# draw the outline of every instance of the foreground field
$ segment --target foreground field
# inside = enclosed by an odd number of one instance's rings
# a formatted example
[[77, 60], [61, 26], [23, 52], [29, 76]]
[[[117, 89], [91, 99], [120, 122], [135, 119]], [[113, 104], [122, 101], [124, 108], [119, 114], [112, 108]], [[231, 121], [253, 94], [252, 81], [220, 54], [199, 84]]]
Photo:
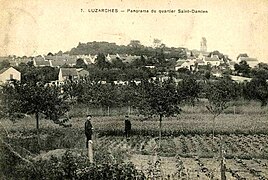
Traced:
[[[105, 136], [99, 137], [95, 135], [93, 139], [94, 147], [94, 153], [99, 155], [99, 152], [104, 150], [111, 153], [113, 159], [117, 159], [117, 156], [123, 157], [124, 161], [134, 163], [137, 169], [143, 171], [148, 178], [152, 174], [162, 177], [170, 177], [170, 179], [179, 179], [179, 177], [187, 179], [220, 179], [220, 165], [219, 147], [222, 142], [225, 153], [224, 153], [227, 171], [226, 172], [227, 179], [247, 179], [254, 180], [260, 179], [264, 180], [268, 178], [268, 135], [219, 135], [215, 137], [214, 144], [211, 136], [201, 135], [183, 135], [176, 137], [164, 137], [161, 142], [161, 148], [158, 148], [159, 139], [148, 136], [133, 136], [128, 139], [120, 136]], [[53, 136], [58, 139], [51, 142], [52, 136], [43, 137], [43, 146], [53, 146], [53, 148], [48, 148], [42, 151], [40, 155], [38, 154], [30, 156], [37, 157], [47, 158], [51, 156], [60, 156], [62, 150], [71, 149], [75, 150], [79, 154], [86, 154], [84, 138], [77, 134], [72, 134], [73, 141], [68, 141], [64, 138], [64, 134], [56, 133]], [[34, 139], [29, 136], [24, 138], [13, 137], [9, 140], [15, 145], [20, 144], [26, 149], [33, 147], [32, 143]]]
[[227, 158], [234, 158], [251, 159], [253, 158], [268, 159], [268, 135], [229, 135], [231, 136], [223, 135], [219, 135], [215, 137], [214, 141], [212, 140], [212, 136], [198, 135], [188, 135], [186, 136], [182, 135], [177, 137], [166, 137], [161, 140], [161, 148], [158, 147], [159, 143], [157, 138], [134, 136], [127, 140], [122, 137], [107, 137], [95, 138], [95, 143], [98, 143], [105, 147], [112, 149], [124, 149], [132, 153], [138, 154], [151, 155], [156, 153], [161, 156], [166, 157], [172, 157], [178, 155], [181, 157], [193, 157], [212, 158], [219, 155], [220, 146], [222, 143], [222, 147], [225, 152], [224, 156]]
[[[201, 179], [220, 179], [219, 161], [214, 158], [180, 158], [179, 160], [175, 157], [161, 157], [160, 162], [160, 170], [163, 177], [169, 177], [172, 179], [180, 179], [179, 177], [186, 179], [192, 179], [190, 180]], [[226, 176], [228, 180], [246, 179], [255, 180], [263, 179], [267, 179], [268, 175], [268, 160], [252, 160], [230, 159], [226, 159], [227, 169]], [[151, 164], [147, 162], [153, 162], [155, 158], [154, 156], [144, 155], [136, 155], [132, 156], [131, 160], [136, 166], [139, 169], [146, 172], [150, 168]], [[181, 171], [177, 168], [180, 168], [183, 167], [183, 170]]]
[[[115, 150], [118, 149], [132, 154], [131, 160], [140, 170], [147, 171], [150, 169], [151, 163], [156, 161], [158, 156], [160, 158], [162, 175], [166, 178], [169, 174], [172, 177], [178, 177], [178, 167], [182, 168], [181, 173], [182, 174], [190, 179], [216, 179], [220, 179], [219, 156], [219, 146], [221, 142], [221, 138], [225, 140], [222, 141], [225, 154], [227, 171], [226, 175], [228, 179], [240, 179], [244, 178], [249, 179], [268, 179], [268, 136], [266, 135], [253, 136], [249, 135], [234, 135], [228, 136], [224, 135], [220, 138], [220, 136], [216, 136], [214, 144], [211, 137], [197, 135], [191, 136], [187, 136], [171, 137], [163, 138], [160, 149], [157, 148], [158, 141], [154, 138], [144, 137], [132, 137], [128, 140], [122, 137], [102, 137], [94, 140], [95, 142], [101, 144], [111, 150]], [[179, 162], [176, 157], [180, 157]]]
[[[186, 179], [220, 179], [220, 173], [219, 159], [221, 145], [223, 150], [227, 169], [226, 175], [228, 179], [248, 179], [252, 180], [257, 179], [263, 180], [268, 179], [268, 114], [267, 107], [263, 108], [256, 108], [253, 103], [248, 106], [243, 105], [230, 109], [216, 119], [215, 130], [215, 137], [213, 141], [212, 134], [213, 124], [211, 115], [206, 112], [204, 107], [199, 106], [195, 109], [194, 107], [184, 107], [184, 112], [176, 117], [164, 118], [161, 143], [159, 143], [158, 132], [158, 117], [147, 118], [131, 115], [132, 129], [131, 136], [128, 140], [123, 136], [124, 124], [124, 116], [93, 116], [92, 123], [94, 127], [93, 144], [94, 142], [94, 153], [97, 159], [99, 152], [103, 157], [108, 153], [115, 159], [121, 158], [125, 162], [133, 162], [136, 168], [145, 173], [148, 178], [153, 174], [172, 179], [179, 179], [179, 177]], [[64, 128], [42, 118], [40, 122], [40, 149], [36, 149], [37, 145], [36, 127], [34, 118], [30, 116], [18, 120], [14, 123], [7, 119], [1, 119], [1, 134], [5, 142], [9, 143], [13, 150], [24, 158], [28, 158], [47, 157], [53, 155], [59, 156], [59, 152], [63, 152], [67, 150], [74, 150], [77, 154], [86, 155], [84, 128], [85, 117], [82, 113], [75, 116], [74, 111], [70, 113], [74, 116], [68, 122], [73, 126]]]
[[[137, 169], [145, 173], [146, 177], [150, 177], [152, 175], [162, 177], [170, 177], [170, 179], [177, 179], [181, 178], [190, 179], [220, 179], [220, 165], [219, 147], [222, 142], [227, 170], [226, 173], [227, 179], [246, 179], [255, 180], [259, 179], [264, 180], [268, 178], [268, 135], [217, 135], [213, 142], [211, 136], [201, 135], [182, 135], [175, 137], [164, 137], [161, 142], [161, 148], [158, 148], [159, 139], [148, 136], [132, 136], [128, 139], [121, 136], [101, 136], [95, 135], [93, 139], [94, 153], [97, 157], [100, 151], [109, 152], [113, 159], [123, 158], [124, 161], [134, 163]], [[84, 136], [79, 133], [69, 132], [61, 132], [48, 135], [42, 138], [43, 149], [41, 154], [36, 153], [34, 154], [27, 152], [27, 154], [35, 158], [41, 157], [46, 159], [51, 156], [61, 156], [66, 149], [71, 149], [82, 155], [86, 155]], [[9, 140], [13, 147], [22, 147], [16, 150], [21, 154], [27, 149], [30, 150], [36, 142], [33, 136], [11, 136]], [[66, 134], [71, 135], [66, 137]], [[67, 140], [72, 137], [72, 140]]]

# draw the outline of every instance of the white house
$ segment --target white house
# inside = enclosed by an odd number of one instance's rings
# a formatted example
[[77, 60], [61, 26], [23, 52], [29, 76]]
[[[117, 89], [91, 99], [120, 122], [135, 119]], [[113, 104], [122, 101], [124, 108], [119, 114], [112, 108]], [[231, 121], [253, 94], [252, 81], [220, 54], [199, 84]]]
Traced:
[[79, 76], [78, 73], [78, 71], [74, 68], [60, 68], [58, 79], [59, 83], [60, 82], [67, 80], [77, 80]]
[[204, 60], [206, 64], [210, 64], [212, 66], [218, 66], [222, 63], [221, 62], [218, 56], [217, 55], [213, 55], [210, 57], [205, 57]]
[[113, 84], [118, 85], [127, 85], [128, 83], [128, 81], [124, 81], [118, 80], [113, 82], [115, 83]]
[[77, 58], [78, 60], [79, 58], [83, 59], [86, 65], [90, 64], [94, 64], [95, 62], [95, 56], [91, 56], [90, 54], [88, 55], [78, 55]]
[[207, 65], [204, 63], [206, 62], [201, 59], [197, 59], [195, 62], [195, 63], [200, 66]]
[[79, 78], [81, 78], [85, 77], [89, 75], [89, 72], [86, 70], [82, 68], [78, 68], [80, 69], [76, 69], [78, 73]]
[[119, 58], [121, 57], [117, 54], [113, 55], [108, 54], [106, 57], [107, 61], [112, 62], [112, 60], [117, 59], [115, 58]]
[[17, 80], [20, 81], [21, 79], [21, 73], [17, 70], [12, 67], [8, 67], [10, 68], [5, 68], [1, 70], [0, 71], [0, 84], [2, 84], [9, 81], [13, 79], [13, 80]]
[[250, 78], [238, 76], [231, 75], [231, 79], [237, 82], [241, 82], [248, 81], [248, 82], [251, 81], [252, 78]]
[[58, 77], [58, 81], [61, 82], [65, 81], [66, 80], [76, 80], [80, 79], [89, 75], [89, 72], [88, 71], [83, 69], [84, 68], [75, 69], [77, 68], [60, 68], [59, 74]]
[[52, 66], [51, 61], [48, 60], [41, 56], [38, 56], [34, 58], [33, 61], [33, 65], [36, 67], [41, 67]]
[[148, 66], [144, 66], [149, 69], [154, 69], [156, 67], [153, 65], [146, 65]]
[[191, 70], [191, 66], [192, 68], [195, 64], [195, 62], [194, 61], [182, 60], [178, 60], [176, 65], [175, 66], [175, 71], [176, 71], [181, 68], [185, 68]]

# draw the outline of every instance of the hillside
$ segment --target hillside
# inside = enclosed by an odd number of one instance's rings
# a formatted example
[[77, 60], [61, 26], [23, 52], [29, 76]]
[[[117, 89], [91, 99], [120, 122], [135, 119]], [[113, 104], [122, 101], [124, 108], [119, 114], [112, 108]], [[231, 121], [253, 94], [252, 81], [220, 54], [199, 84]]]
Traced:
[[164, 53], [166, 56], [166, 58], [173, 58], [171, 57], [178, 58], [182, 58], [182, 59], [186, 58], [186, 52], [185, 48], [181, 48], [181, 47], [177, 48], [171, 47], [165, 47], [157, 48], [149, 47], [139, 44], [141, 43], [132, 44], [126, 45], [128, 46], [122, 45], [117, 45], [116, 43], [102, 42], [98, 42], [94, 41], [92, 42], [83, 43], [79, 42], [78, 46], [73, 48], [69, 51], [65, 52], [71, 55], [79, 55], [88, 54], [95, 55], [99, 53], [110, 54], [120, 54], [139, 55], [154, 56], [158, 53]]

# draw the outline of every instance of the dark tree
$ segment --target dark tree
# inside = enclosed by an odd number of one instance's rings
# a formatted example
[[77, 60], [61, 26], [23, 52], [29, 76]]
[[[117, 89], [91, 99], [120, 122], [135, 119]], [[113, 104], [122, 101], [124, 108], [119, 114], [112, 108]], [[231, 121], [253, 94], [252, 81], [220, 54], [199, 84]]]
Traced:
[[0, 70], [4, 68], [6, 68], [10, 67], [10, 62], [8, 60], [4, 60], [0, 62]]
[[83, 68], [87, 68], [87, 66], [84, 60], [85, 59], [79, 58], [76, 60], [76, 67]]
[[38, 146], [40, 145], [39, 126], [40, 114], [44, 114], [46, 118], [51, 120], [57, 124], [62, 125], [67, 121], [67, 119], [61, 120], [60, 119], [69, 109], [68, 105], [60, 92], [60, 88], [55, 86], [51, 87], [50, 86], [46, 86], [42, 83], [32, 84], [34, 83], [28, 84], [24, 84], [17, 81], [12, 82], [14, 83], [4, 85], [2, 90], [3, 98], [2, 102], [4, 106], [6, 112], [10, 117], [14, 117], [18, 113], [28, 114], [32, 114], [35, 116], [38, 141]]
[[131, 40], [129, 44], [127, 45], [134, 48], [137, 48], [141, 46], [141, 44], [139, 40]]
[[178, 92], [180, 95], [180, 96], [184, 102], [189, 103], [194, 106], [196, 101], [198, 98], [201, 88], [198, 82], [193, 77], [189, 76], [187, 77], [186, 77], [181, 81], [178, 84]]
[[36, 84], [36, 83], [41, 81], [46, 83], [57, 80], [58, 78], [59, 69], [52, 67], [33, 67], [27, 64], [23, 63], [21, 63], [20, 65], [19, 63], [18, 69], [21, 73], [21, 81], [24, 83], [31, 83]]
[[111, 66], [113, 68], [124, 69], [126, 65], [123, 63], [121, 59], [117, 57], [118, 58], [112, 59]]
[[54, 55], [50, 52], [46, 55], [48, 56], [52, 56]]
[[261, 102], [261, 106], [266, 106], [268, 102], [268, 83], [266, 79], [262, 77], [254, 77], [250, 82], [246, 83], [245, 87], [244, 85], [243, 93], [245, 98], [251, 100], [256, 100]]
[[99, 53], [96, 60], [96, 66], [101, 69], [109, 68], [110, 65], [108, 61], [106, 61], [106, 58], [104, 54], [103, 53]]
[[159, 116], [159, 146], [161, 141], [162, 123], [163, 117], [173, 116], [171, 115], [179, 114], [181, 110], [179, 106], [179, 104], [181, 100], [180, 96], [177, 92], [175, 83], [174, 83], [170, 80], [163, 82], [157, 80], [155, 81], [148, 81], [144, 82], [140, 85], [139, 94], [138, 96], [139, 100], [137, 106], [138, 109], [140, 113], [147, 116], [150, 115], [155, 115]]
[[[90, 102], [89, 103], [95, 107], [101, 107], [103, 112], [104, 112], [103, 109], [107, 109], [107, 114], [109, 117], [110, 113], [110, 108], [118, 103], [118, 94], [116, 93], [116, 89], [113, 85], [109, 84], [106, 84], [96, 83], [91, 86], [91, 89], [87, 89], [89, 90], [89, 94], [92, 94], [88, 96], [90, 100]], [[86, 91], [85, 93], [87, 93]]]
[[63, 94], [65, 95], [68, 100], [72, 105], [77, 103], [78, 100], [82, 100], [81, 99], [83, 92], [85, 84], [82, 79], [78, 81], [69, 81], [62, 85]]
[[238, 92], [237, 84], [229, 79], [228, 78], [224, 78], [217, 81], [209, 82], [208, 82], [205, 93], [208, 100], [208, 105], [206, 106], [208, 110], [213, 116], [213, 140], [214, 138], [215, 124], [215, 120], [225, 109], [229, 107], [229, 102], [233, 100], [237, 100], [239, 90]]
[[241, 76], [249, 77], [250, 73], [250, 69], [251, 69], [249, 65], [248, 65], [246, 61], [242, 60], [244, 61], [239, 62], [239, 64], [235, 64], [234, 66], [235, 70], [237, 73], [243, 75]]

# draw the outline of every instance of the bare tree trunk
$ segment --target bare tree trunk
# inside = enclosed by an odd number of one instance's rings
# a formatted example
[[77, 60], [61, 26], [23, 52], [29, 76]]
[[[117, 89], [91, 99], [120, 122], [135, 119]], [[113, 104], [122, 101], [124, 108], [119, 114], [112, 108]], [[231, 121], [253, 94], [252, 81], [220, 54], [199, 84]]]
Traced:
[[105, 115], [105, 107], [101, 106], [101, 112], [104, 117]]
[[128, 115], [132, 114], [131, 113], [131, 108], [129, 104], [128, 109]]
[[216, 116], [214, 114], [213, 119], [213, 134], [212, 132], [213, 138], [213, 143], [214, 143], [215, 129], [215, 124]]
[[107, 110], [107, 115], [110, 116], [110, 107], [108, 105]]
[[36, 122], [37, 136], [37, 141], [38, 145], [37, 143], [38, 149], [39, 150], [41, 146], [40, 143], [40, 139], [39, 126], [39, 114], [37, 111], [35, 114], [36, 118]]

